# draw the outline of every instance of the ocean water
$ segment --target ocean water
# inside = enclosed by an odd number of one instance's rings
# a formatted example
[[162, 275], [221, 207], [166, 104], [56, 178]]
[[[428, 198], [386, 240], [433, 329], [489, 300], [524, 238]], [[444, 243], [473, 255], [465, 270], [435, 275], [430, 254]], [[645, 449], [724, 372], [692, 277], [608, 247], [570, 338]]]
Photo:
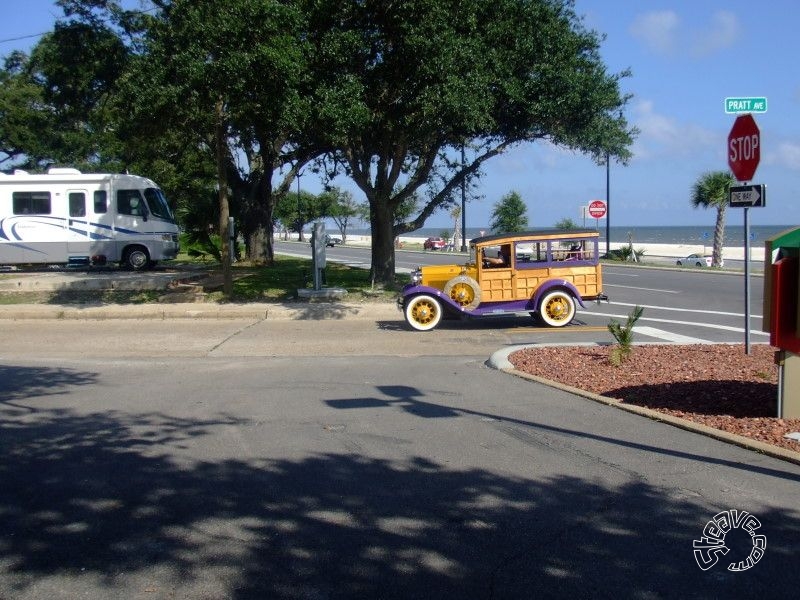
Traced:
[[[701, 244], [713, 245], [714, 227], [709, 226], [610, 226], [610, 242], [615, 243], [622, 243], [630, 241], [634, 243], [654, 243], [675, 245], [680, 244], [694, 245]], [[750, 244], [761, 244], [771, 237], [791, 227], [789, 226], [776, 226], [750, 225]], [[726, 224], [725, 231], [724, 245], [730, 247], [744, 247], [744, 225]], [[406, 235], [417, 237], [440, 237], [446, 232], [452, 235], [452, 231], [445, 228], [425, 227]], [[467, 227], [467, 239], [490, 234], [489, 228], [477, 228]], [[602, 224], [599, 230], [601, 242], [606, 239], [606, 228]], [[368, 234], [370, 230], [351, 230], [355, 234]]]

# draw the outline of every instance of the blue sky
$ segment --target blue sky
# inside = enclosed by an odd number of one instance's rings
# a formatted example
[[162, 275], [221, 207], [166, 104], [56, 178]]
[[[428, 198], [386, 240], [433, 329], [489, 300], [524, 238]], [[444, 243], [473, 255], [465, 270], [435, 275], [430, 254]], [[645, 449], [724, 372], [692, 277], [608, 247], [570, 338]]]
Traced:
[[[795, 48], [800, 23], [794, 2], [783, 0], [755, 3], [750, 0], [674, 0], [670, 2], [643, 0], [576, 0], [575, 6], [588, 28], [607, 35], [600, 51], [611, 73], [630, 68], [633, 75], [623, 81], [623, 91], [633, 95], [625, 117], [641, 131], [632, 149], [635, 155], [626, 167], [612, 162], [610, 175], [610, 217], [612, 226], [683, 225], [713, 225], [714, 211], [692, 209], [689, 199], [692, 184], [705, 171], [727, 169], [727, 137], [735, 117], [724, 112], [724, 98], [739, 96], [768, 97], [768, 112], [755, 116], [761, 132], [761, 161], [752, 183], [767, 184], [767, 207], [750, 209], [751, 224], [800, 226], [800, 80]], [[606, 169], [583, 156], [543, 143], [519, 147], [489, 162], [479, 190], [483, 198], [467, 205], [467, 227], [487, 226], [494, 203], [510, 191], [518, 191], [527, 203], [530, 226], [543, 228], [568, 217], [581, 224], [580, 207], [595, 199], [606, 199]], [[4, 16], [0, 29], [0, 56], [16, 49], [28, 49], [38, 38], [32, 37], [50, 29], [59, 12], [51, 0], [0, 0]], [[445, 212], [432, 216], [426, 226], [447, 227], [453, 221]], [[728, 223], [742, 224], [741, 209], [730, 209]], [[335, 182], [361, 199], [359, 191], [345, 180]], [[313, 189], [312, 182], [304, 176], [301, 187]]]

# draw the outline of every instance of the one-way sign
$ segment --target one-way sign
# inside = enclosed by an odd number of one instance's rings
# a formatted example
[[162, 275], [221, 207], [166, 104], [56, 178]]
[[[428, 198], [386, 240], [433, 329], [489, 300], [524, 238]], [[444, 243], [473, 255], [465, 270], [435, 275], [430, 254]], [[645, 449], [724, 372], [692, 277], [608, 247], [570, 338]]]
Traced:
[[761, 184], [730, 187], [729, 202], [729, 206], [734, 207], [764, 207], [766, 204], [766, 192], [765, 185]]

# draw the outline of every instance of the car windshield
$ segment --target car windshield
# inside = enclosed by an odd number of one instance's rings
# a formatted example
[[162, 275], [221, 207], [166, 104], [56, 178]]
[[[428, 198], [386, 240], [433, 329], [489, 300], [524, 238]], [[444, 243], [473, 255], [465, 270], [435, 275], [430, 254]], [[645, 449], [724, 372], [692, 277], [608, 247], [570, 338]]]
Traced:
[[148, 205], [150, 213], [154, 216], [174, 223], [175, 221], [174, 217], [170, 209], [167, 201], [162, 191], [157, 188], [147, 188], [143, 191]]

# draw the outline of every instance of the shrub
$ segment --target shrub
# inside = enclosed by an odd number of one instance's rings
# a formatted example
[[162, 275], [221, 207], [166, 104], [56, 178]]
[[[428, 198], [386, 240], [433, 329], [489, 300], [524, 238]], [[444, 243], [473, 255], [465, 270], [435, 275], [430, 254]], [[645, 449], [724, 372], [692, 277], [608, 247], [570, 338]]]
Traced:
[[643, 308], [637, 305], [629, 315], [624, 326], [612, 319], [607, 328], [618, 343], [612, 350], [609, 358], [612, 365], [619, 366], [629, 357], [632, 351], [633, 339], [633, 327], [643, 313]]

